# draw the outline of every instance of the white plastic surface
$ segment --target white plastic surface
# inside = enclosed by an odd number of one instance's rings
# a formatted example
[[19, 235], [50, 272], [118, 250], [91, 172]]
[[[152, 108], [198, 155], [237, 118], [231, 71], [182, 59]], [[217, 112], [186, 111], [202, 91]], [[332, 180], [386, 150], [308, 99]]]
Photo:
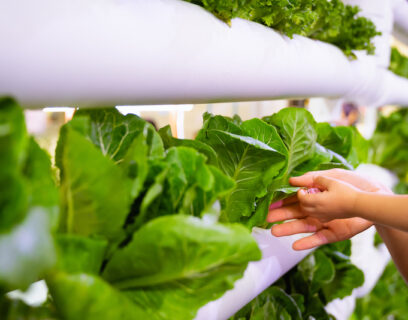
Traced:
[[223, 101], [265, 100], [273, 98], [322, 96], [335, 98], [342, 97], [367, 105], [375, 106], [388, 103], [408, 104], [408, 80], [389, 76], [386, 71], [378, 72], [378, 57], [367, 57], [350, 62], [339, 49], [328, 44], [297, 36], [292, 40], [273, 30], [245, 20], [233, 19], [231, 28], [200, 7], [178, 0], [100, 0], [96, 1], [68, 0], [14, 0], [0, 2], [0, 40], [4, 49], [0, 53], [0, 95], [12, 94], [27, 107], [40, 107], [46, 105], [63, 105], [88, 106], [97, 105], [191, 103]]
[[408, 43], [408, 2], [405, 0], [391, 0], [393, 3], [394, 25], [395, 32], [397, 37], [402, 41], [406, 43]]
[[199, 310], [195, 320], [224, 320], [229, 318], [283, 275], [303, 259], [312, 250], [303, 251], [299, 252], [292, 249], [292, 243], [303, 236], [301, 235], [279, 238], [273, 236], [269, 230], [254, 228], [252, 233], [258, 244], [262, 252], [263, 257], [261, 261], [250, 263], [245, 272], [244, 277], [236, 282], [234, 289], [227, 292], [219, 299], [208, 304]]

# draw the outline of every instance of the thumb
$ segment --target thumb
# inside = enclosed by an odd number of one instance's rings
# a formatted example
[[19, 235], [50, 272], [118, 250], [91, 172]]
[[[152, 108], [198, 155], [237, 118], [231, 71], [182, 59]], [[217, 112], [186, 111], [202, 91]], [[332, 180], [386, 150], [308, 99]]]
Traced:
[[316, 192], [310, 193], [308, 189], [301, 189], [297, 192], [297, 196], [299, 200], [299, 201], [302, 205], [311, 206], [313, 206], [321, 200], [321, 193], [314, 193]]

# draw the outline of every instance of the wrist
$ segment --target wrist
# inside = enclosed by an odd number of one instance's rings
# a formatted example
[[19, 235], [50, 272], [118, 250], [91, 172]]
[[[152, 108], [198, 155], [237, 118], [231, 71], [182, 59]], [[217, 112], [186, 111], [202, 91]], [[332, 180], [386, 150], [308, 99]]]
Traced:
[[345, 210], [348, 218], [350, 218], [358, 216], [360, 217], [359, 212], [359, 202], [360, 202], [363, 195], [363, 192], [359, 191], [355, 190], [357, 191], [352, 191], [347, 200], [347, 209]]

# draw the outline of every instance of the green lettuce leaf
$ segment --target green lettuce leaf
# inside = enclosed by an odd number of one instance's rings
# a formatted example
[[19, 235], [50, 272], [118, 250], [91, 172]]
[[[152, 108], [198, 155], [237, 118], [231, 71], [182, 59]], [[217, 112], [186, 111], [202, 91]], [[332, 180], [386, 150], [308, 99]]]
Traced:
[[103, 277], [117, 288], [127, 291], [127, 295], [138, 304], [142, 305], [150, 312], [153, 319], [192, 319], [199, 308], [208, 302], [218, 298], [226, 291], [232, 288], [236, 280], [242, 277], [249, 261], [260, 260], [261, 254], [256, 243], [244, 226], [232, 225], [213, 224], [197, 218], [179, 215], [158, 218], [146, 224], [134, 234], [130, 243], [124, 248], [117, 251], [107, 265], [103, 273]]
[[74, 118], [87, 118], [86, 128], [82, 128], [83, 132], [102, 152], [106, 156], [118, 163], [121, 162], [132, 142], [141, 132], [145, 131], [146, 141], [149, 148], [149, 155], [154, 156], [163, 156], [163, 145], [160, 137], [151, 124], [135, 115], [129, 114], [125, 116], [114, 108], [107, 108], [105, 109], [80, 109], [75, 113]]
[[189, 147], [194, 149], [205, 155], [208, 163], [213, 165], [217, 165], [217, 156], [213, 149], [209, 146], [197, 140], [181, 139], [174, 138], [172, 134], [170, 126], [169, 125], [159, 129], [159, 133], [163, 141], [165, 148], [168, 149], [172, 147], [179, 146]]
[[47, 278], [47, 283], [55, 305], [61, 318], [68, 320], [75, 320], [79, 319], [86, 320], [102, 320], [121, 319], [125, 320], [144, 319], [149, 319], [148, 314], [144, 311], [142, 307], [135, 304], [123, 294], [98, 277], [84, 273], [76, 274], [68, 274], [63, 272], [59, 272]]
[[0, 101], [0, 184], [1, 188], [0, 197], [0, 287], [12, 288], [24, 288], [44, 274], [55, 262], [54, 244], [51, 235], [51, 228], [57, 225], [58, 211], [58, 193], [53, 178], [49, 157], [38, 145], [33, 139], [28, 137], [25, 126], [23, 111], [13, 99], [3, 97]]
[[58, 270], [74, 274], [76, 273], [99, 274], [101, 269], [107, 246], [106, 240], [96, 239], [70, 234], [58, 234], [56, 237], [56, 241], [58, 256], [58, 263], [56, 267]]
[[96, 147], [82, 135], [68, 126], [62, 131], [64, 144], [62, 156], [62, 168], [64, 172], [61, 188], [64, 204], [64, 209], [62, 213], [61, 226], [65, 232], [86, 236], [99, 236], [111, 241], [115, 241], [121, 237], [123, 227], [131, 205], [130, 190], [130, 184], [119, 167], [115, 165], [111, 159], [104, 157]]
[[54, 307], [49, 303], [39, 306], [30, 306], [18, 299], [10, 299], [5, 296], [0, 298], [0, 313], [2, 317], [1, 320], [57, 320], [59, 319], [56, 312]]
[[277, 127], [287, 148], [288, 152], [286, 175], [288, 177], [297, 166], [310, 159], [313, 157], [315, 150], [315, 145], [317, 137], [317, 134], [315, 129], [316, 123], [311, 114], [306, 109], [292, 108], [285, 108], [270, 117], [263, 118], [265, 121]]
[[[250, 136], [246, 136], [244, 132], [236, 125], [231, 121], [221, 116], [207, 117], [203, 128], [198, 135], [197, 139], [211, 146], [217, 154], [219, 161], [219, 166], [222, 171], [233, 179], [236, 183], [236, 187], [230, 194], [225, 197], [225, 207], [223, 211], [223, 219], [227, 221], [234, 222], [240, 221], [241, 217], [250, 217], [255, 208], [255, 200], [266, 195], [268, 186], [279, 173], [285, 162], [285, 156], [265, 143]], [[261, 136], [267, 125], [262, 122], [253, 122], [252, 134]], [[269, 132], [274, 132], [272, 127]], [[251, 131], [246, 127], [247, 132]]]

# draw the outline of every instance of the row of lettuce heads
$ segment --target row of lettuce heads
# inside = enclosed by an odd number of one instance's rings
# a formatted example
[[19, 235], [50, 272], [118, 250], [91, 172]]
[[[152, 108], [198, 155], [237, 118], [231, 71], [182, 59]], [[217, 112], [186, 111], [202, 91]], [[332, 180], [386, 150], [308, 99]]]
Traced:
[[366, 18], [359, 16], [359, 8], [355, 6], [346, 5], [340, 0], [227, 0], [183, 0], [203, 7], [225, 22], [230, 23], [230, 20], [237, 17], [253, 21], [275, 29], [290, 37], [297, 34], [318, 40], [330, 43], [342, 49], [345, 54], [353, 57], [352, 50], [364, 50], [371, 54], [374, 53], [375, 48], [372, 41], [375, 36], [380, 35], [372, 21]]
[[[12, 98], [2, 98], [0, 102], [0, 313], [6, 319], [162, 319], [193, 319], [200, 307], [222, 296], [242, 276], [249, 262], [261, 259], [261, 253], [250, 233], [252, 227], [268, 227], [265, 221], [270, 203], [288, 196], [297, 190], [288, 185], [288, 178], [312, 170], [339, 168], [350, 169], [367, 160], [369, 145], [353, 127], [333, 127], [326, 123], [317, 123], [305, 109], [287, 108], [269, 117], [242, 121], [238, 117], [230, 118], [205, 114], [203, 126], [195, 140], [181, 140], [173, 137], [168, 126], [156, 131], [149, 123], [134, 115], [123, 116], [113, 108], [107, 109], [78, 110], [71, 121], [62, 127], [56, 151], [54, 168], [47, 153], [27, 134], [22, 110]], [[323, 307], [331, 300], [348, 295], [364, 281], [363, 273], [350, 262], [350, 241], [320, 247], [274, 285], [238, 313], [233, 319], [259, 319], [264, 317], [286, 319], [331, 319]], [[23, 289], [38, 279], [45, 279], [50, 291], [48, 303], [36, 308], [27, 306], [21, 301], [9, 299], [5, 293], [16, 288]]]

